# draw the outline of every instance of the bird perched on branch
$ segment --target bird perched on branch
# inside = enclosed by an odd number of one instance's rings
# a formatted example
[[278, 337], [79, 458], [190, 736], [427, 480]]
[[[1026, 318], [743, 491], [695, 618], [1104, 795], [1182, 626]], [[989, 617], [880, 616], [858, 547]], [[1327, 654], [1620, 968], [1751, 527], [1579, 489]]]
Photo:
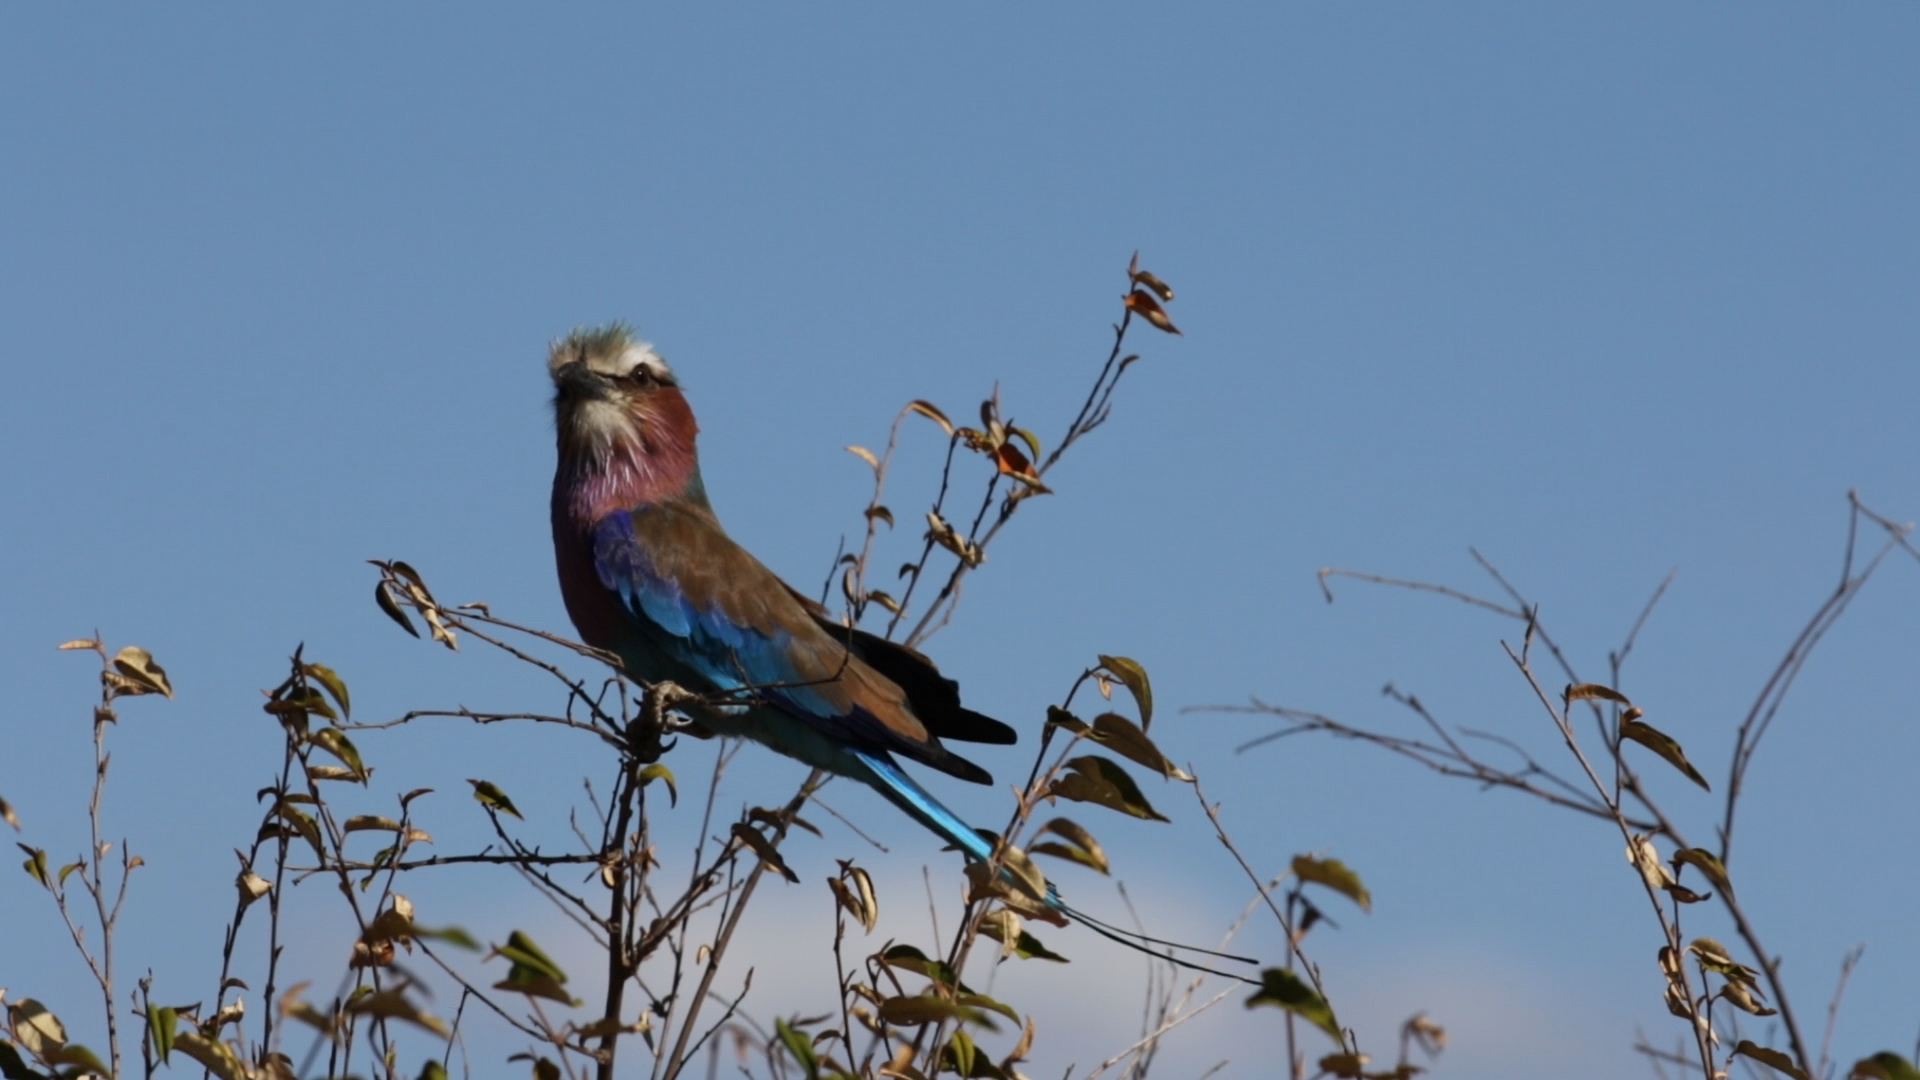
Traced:
[[[992, 783], [987, 771], [949, 750], [942, 740], [1011, 744], [1018, 738], [1012, 727], [961, 706], [958, 688], [917, 651], [832, 621], [824, 608], [799, 594], [726, 534], [709, 502], [699, 469], [694, 416], [667, 362], [622, 324], [573, 333], [550, 349], [549, 372], [554, 384], [558, 455], [550, 510], [559, 576], [568, 613], [585, 642], [617, 654], [630, 675], [649, 682], [670, 680], [699, 694], [736, 693], [739, 700], [699, 710], [693, 721], [714, 733], [748, 738], [817, 768], [862, 782], [976, 861], [990, 859], [994, 845], [922, 788], [895, 760], [902, 757], [967, 781]], [[1049, 885], [1045, 905], [1106, 935], [1126, 934], [1068, 908]]]

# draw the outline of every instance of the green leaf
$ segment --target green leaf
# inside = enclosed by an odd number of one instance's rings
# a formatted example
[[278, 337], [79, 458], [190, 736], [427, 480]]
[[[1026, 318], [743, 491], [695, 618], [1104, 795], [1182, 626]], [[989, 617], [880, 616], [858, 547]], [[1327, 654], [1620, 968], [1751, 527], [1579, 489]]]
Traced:
[[1168, 778], [1192, 782], [1193, 776], [1172, 763], [1139, 727], [1130, 720], [1118, 714], [1109, 712], [1096, 717], [1092, 729], [1093, 738], [1122, 756], [1156, 771]]
[[70, 1076], [107, 1076], [109, 1071], [104, 1063], [88, 1048], [79, 1044], [67, 1044], [45, 1056], [46, 1064], [68, 1067]]
[[656, 779], [664, 781], [669, 789], [670, 797], [670, 805], [677, 807], [677, 783], [671, 770], [665, 764], [655, 763], [644, 767], [638, 774], [639, 782], [642, 788]]
[[1808, 1073], [1797, 1066], [1789, 1055], [1778, 1050], [1759, 1046], [1751, 1041], [1742, 1039], [1732, 1051], [1732, 1056], [1746, 1056], [1796, 1080], [1811, 1080]]
[[309, 662], [301, 664], [304, 674], [320, 683], [338, 706], [342, 717], [350, 716], [350, 700], [346, 684], [334, 670], [323, 664]]
[[1673, 860], [1676, 865], [1689, 864], [1697, 867], [1709, 882], [1724, 893], [1732, 893], [1730, 881], [1722, 861], [1711, 853], [1699, 848], [1684, 848], [1675, 852]]
[[1296, 855], [1291, 862], [1292, 872], [1302, 881], [1322, 885], [1354, 901], [1364, 910], [1370, 912], [1371, 906], [1370, 894], [1357, 874], [1338, 860], [1322, 859], [1307, 855]]
[[[1001, 1014], [1015, 1024], [1020, 1023], [1019, 1015], [1011, 1006], [985, 995], [966, 991], [961, 992], [956, 1001], [961, 1007], [986, 1009]], [[989, 1030], [997, 1030], [990, 1021], [976, 1021]]]
[[1755, 969], [1736, 962], [1724, 945], [1709, 937], [1697, 937], [1688, 946], [1688, 951], [1697, 957], [1703, 966], [1733, 981], [1750, 985], [1756, 985], [1758, 973]]
[[249, 1070], [226, 1043], [204, 1037], [192, 1025], [178, 1032], [174, 1046], [222, 1080], [246, 1080]]
[[931, 995], [921, 994], [889, 997], [881, 1002], [877, 1011], [881, 1021], [895, 1026], [912, 1027], [948, 1021], [972, 1023], [993, 1030], [997, 1030], [990, 1016], [982, 1009]]
[[495, 947], [495, 954], [503, 957], [515, 964], [563, 983], [567, 981], [566, 973], [523, 931], [515, 930], [510, 933], [508, 945]]
[[814, 1049], [812, 1038], [805, 1033], [796, 1029], [785, 1020], [776, 1017], [775, 1022], [776, 1033], [782, 1043], [804, 1069], [809, 1078], [819, 1077], [820, 1067], [819, 1059]]
[[147, 1009], [147, 1017], [150, 1037], [162, 1063], [166, 1063], [174, 1044], [175, 1034], [178, 1028], [177, 1011], [173, 1008], [154, 1005], [150, 1003]]
[[481, 951], [481, 944], [460, 926], [450, 926], [442, 928], [428, 928], [415, 925], [411, 930], [415, 937], [441, 941], [456, 947], [470, 951]]
[[1620, 737], [1625, 740], [1631, 740], [1649, 748], [1704, 789], [1711, 791], [1710, 785], [1688, 760], [1679, 743], [1659, 730], [1642, 721], [1623, 718], [1620, 728]]
[[1146, 671], [1142, 665], [1128, 657], [1101, 654], [1097, 657], [1102, 666], [1125, 685], [1134, 697], [1140, 714], [1142, 731], [1146, 730], [1150, 725], [1153, 709], [1153, 700], [1150, 682]]
[[474, 787], [474, 797], [485, 806], [492, 810], [508, 814], [516, 818], [525, 820], [505, 792], [491, 781], [469, 778], [468, 782]]
[[418, 1076], [417, 1080], [448, 1080], [448, 1074], [444, 1065], [439, 1059], [428, 1059], [423, 1065]]
[[886, 965], [919, 974], [941, 985], [963, 991], [967, 989], [950, 966], [943, 961], [932, 959], [912, 945], [894, 945], [883, 952], [879, 957]]
[[970, 1037], [962, 1030], [956, 1030], [944, 1049], [953, 1071], [964, 1077], [971, 1074], [975, 1059], [975, 1047]]
[[384, 579], [376, 583], [375, 593], [377, 605], [385, 614], [410, 635], [416, 638], [420, 636], [408, 617], [392, 598], [389, 585]]
[[24, 844], [16, 845], [30, 856], [22, 864], [27, 873], [50, 891], [54, 887], [48, 875], [46, 851], [36, 848]]
[[[297, 835], [306, 840], [318, 858], [324, 859], [324, 849], [319, 827], [313, 818], [296, 807], [291, 796], [277, 802], [260, 831], [261, 838], [284, 837], [290, 834]], [[282, 824], [274, 824], [273, 818], [278, 818]]]
[[1133, 780], [1116, 762], [1096, 755], [1087, 755], [1071, 759], [1066, 763], [1069, 773], [1055, 778], [1046, 795], [1095, 804], [1139, 818], [1165, 822], [1170, 820], [1154, 809]]
[[568, 976], [525, 933], [515, 930], [510, 934], [508, 945], [495, 947], [494, 954], [508, 959], [512, 965], [506, 978], [495, 984], [493, 988], [552, 1000], [571, 1005], [575, 1003], [562, 987]]
[[1302, 981], [1290, 971], [1280, 968], [1270, 968], [1262, 971], [1262, 987], [1244, 1003], [1249, 1008], [1264, 1005], [1271, 1005], [1291, 1012], [1319, 1028], [1337, 1041], [1341, 1039], [1340, 1029], [1329, 1004], [1310, 986]]
[[1856, 1062], [1848, 1076], [1848, 1080], [1920, 1080], [1920, 1069], [1899, 1054], [1889, 1051], [1883, 1051]]
[[7, 1080], [51, 1080], [46, 1075], [30, 1068], [11, 1043], [0, 1039], [0, 1078]]
[[356, 775], [363, 784], [369, 775], [356, 748], [341, 729], [325, 726], [309, 734], [309, 742], [335, 757]]

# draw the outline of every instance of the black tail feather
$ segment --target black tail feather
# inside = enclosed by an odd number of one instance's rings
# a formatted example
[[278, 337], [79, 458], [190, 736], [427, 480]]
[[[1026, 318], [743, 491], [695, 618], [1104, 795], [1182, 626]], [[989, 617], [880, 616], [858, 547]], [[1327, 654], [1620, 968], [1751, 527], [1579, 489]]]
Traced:
[[[1071, 919], [1100, 935], [1129, 948], [1188, 970], [1220, 976], [1254, 986], [1262, 985], [1260, 980], [1231, 972], [1219, 970], [1175, 955], [1176, 950], [1252, 965], [1260, 963], [1256, 959], [1166, 940], [1113, 926], [1059, 902], [1058, 910]], [[1168, 951], [1162, 952], [1152, 946], [1162, 946]]]

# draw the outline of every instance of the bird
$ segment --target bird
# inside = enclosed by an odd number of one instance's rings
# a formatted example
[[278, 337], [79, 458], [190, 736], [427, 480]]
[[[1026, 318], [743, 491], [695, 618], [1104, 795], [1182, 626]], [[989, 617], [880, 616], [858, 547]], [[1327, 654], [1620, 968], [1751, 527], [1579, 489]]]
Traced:
[[[629, 675], [647, 683], [669, 681], [698, 694], [723, 697], [690, 718], [699, 733], [746, 738], [829, 773], [861, 782], [976, 862], [991, 860], [995, 843], [942, 804], [900, 765], [902, 758], [965, 781], [990, 785], [990, 773], [947, 747], [944, 740], [1005, 745], [1018, 740], [1013, 727], [962, 706], [958, 686], [917, 650], [835, 621], [824, 606], [797, 592], [726, 533], [709, 500], [697, 457], [698, 424], [671, 366], [624, 323], [575, 331], [550, 346], [548, 368], [553, 385], [557, 456], [550, 508], [557, 571], [565, 608], [584, 642], [616, 655]], [[1132, 938], [1188, 949], [1113, 927], [1067, 906], [1049, 883], [1045, 906], [1136, 949]]]

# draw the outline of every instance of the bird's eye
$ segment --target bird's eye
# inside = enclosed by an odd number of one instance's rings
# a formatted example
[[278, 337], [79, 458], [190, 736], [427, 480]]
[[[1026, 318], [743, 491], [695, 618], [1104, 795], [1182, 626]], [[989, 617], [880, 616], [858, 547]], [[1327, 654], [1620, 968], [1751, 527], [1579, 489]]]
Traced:
[[651, 386], [657, 384], [659, 380], [656, 373], [646, 365], [637, 365], [625, 376], [625, 380], [637, 386]]

